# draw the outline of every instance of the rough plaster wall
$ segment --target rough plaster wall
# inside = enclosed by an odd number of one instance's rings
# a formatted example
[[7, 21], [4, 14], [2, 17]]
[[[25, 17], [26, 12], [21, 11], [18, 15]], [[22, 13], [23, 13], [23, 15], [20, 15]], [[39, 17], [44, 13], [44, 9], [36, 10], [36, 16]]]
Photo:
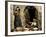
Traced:
[[24, 13], [25, 6], [19, 6], [21, 10], [20, 9], [20, 14], [22, 25], [24, 28], [25, 24], [25, 20]]
[[11, 18], [10, 16], [11, 22], [10, 20], [11, 24], [11, 29], [14, 29], [14, 20], [13, 9], [13, 5], [11, 5], [10, 7], [11, 13], [10, 11], [11, 16], [10, 14]]
[[39, 29], [42, 28], [41, 21], [42, 23], [42, 14], [41, 16], [42, 12], [42, 7], [40, 6], [36, 6], [36, 8], [38, 11], [38, 27]]

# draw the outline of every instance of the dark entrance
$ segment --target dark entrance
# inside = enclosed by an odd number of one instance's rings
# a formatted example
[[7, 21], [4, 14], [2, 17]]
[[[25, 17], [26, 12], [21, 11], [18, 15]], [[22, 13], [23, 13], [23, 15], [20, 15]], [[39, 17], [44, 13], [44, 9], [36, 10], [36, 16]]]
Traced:
[[36, 8], [33, 6], [26, 6], [25, 10], [28, 9], [28, 11], [27, 16], [29, 13], [30, 21], [31, 22], [33, 22], [33, 19], [36, 19], [35, 15], [36, 17]]

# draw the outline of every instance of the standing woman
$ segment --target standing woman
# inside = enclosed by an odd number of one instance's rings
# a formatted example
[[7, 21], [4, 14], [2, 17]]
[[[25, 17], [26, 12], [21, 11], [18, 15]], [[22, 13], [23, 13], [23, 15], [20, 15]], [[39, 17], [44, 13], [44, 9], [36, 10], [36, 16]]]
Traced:
[[16, 7], [14, 14], [15, 17], [14, 21], [14, 25], [15, 29], [17, 27], [22, 27], [21, 23], [20, 14], [20, 8], [18, 7]]

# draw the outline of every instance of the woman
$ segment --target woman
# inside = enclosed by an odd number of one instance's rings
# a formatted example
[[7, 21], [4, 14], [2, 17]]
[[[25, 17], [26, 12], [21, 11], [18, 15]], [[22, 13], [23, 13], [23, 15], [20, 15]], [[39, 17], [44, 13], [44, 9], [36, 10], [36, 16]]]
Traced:
[[18, 7], [17, 6], [14, 13], [15, 19], [14, 18], [14, 23], [15, 29], [17, 27], [21, 27], [22, 25], [21, 24], [20, 13], [20, 8]]

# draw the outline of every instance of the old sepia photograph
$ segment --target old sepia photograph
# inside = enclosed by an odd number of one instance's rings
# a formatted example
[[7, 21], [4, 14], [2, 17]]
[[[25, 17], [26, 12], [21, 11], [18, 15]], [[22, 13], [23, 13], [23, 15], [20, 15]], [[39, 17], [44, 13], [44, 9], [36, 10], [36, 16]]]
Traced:
[[[12, 5], [13, 7], [13, 12], [11, 12], [11, 24], [12, 26], [11, 25], [11, 32], [16, 31], [17, 32], [22, 31], [20, 32], [27, 31], [41, 31], [42, 29], [41, 25], [42, 26], [41, 24], [42, 20], [42, 15], [41, 17], [42, 11], [41, 13], [42, 9], [41, 6], [30, 6], [18, 5]], [[10, 5], [11, 9], [10, 7], [10, 11], [12, 11], [12, 7]], [[14, 27], [14, 29], [12, 29], [12, 27]], [[39, 13], [38, 11], [39, 9]], [[13, 25], [14, 25], [15, 26], [13, 26]]]
[[15, 2], [8, 2], [8, 7], [7, 5], [8, 9], [8, 35], [13, 35], [26, 34], [31, 34], [44, 33], [44, 2], [43, 4], [39, 3], [27, 3]]

